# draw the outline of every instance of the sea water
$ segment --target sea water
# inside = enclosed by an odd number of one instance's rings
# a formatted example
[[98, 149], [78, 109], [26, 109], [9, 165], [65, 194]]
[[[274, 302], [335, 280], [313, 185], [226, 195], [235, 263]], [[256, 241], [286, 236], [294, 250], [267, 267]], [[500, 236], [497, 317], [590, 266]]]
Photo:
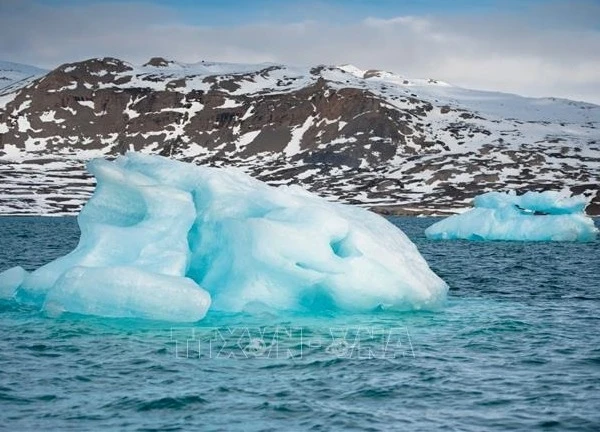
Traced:
[[[71, 315], [52, 317], [11, 301], [0, 304], [0, 429], [15, 430], [430, 430], [600, 430], [600, 240], [588, 243], [551, 243], [428, 241], [422, 231], [436, 220], [425, 218], [391, 218], [413, 240], [434, 271], [451, 286], [446, 306], [437, 312], [378, 312], [355, 314], [324, 312], [320, 316], [278, 315], [259, 307], [244, 314], [210, 314], [197, 324], [183, 326], [151, 321], [106, 319]], [[79, 236], [75, 218], [32, 218], [4, 217], [0, 219], [0, 271], [17, 264], [31, 270], [73, 249]]]

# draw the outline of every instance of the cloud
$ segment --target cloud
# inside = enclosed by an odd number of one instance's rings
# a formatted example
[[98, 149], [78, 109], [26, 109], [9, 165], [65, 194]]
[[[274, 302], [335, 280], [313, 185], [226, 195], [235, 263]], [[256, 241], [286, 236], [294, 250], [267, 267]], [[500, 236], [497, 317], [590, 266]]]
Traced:
[[593, 1], [571, 2], [549, 2], [511, 12], [442, 15], [400, 16], [388, 18], [332, 19], [328, 8], [328, 19], [305, 15], [305, 21], [276, 23], [276, 17], [269, 15], [270, 22], [252, 22], [242, 25], [193, 25], [174, 9], [147, 3], [104, 3], [100, 4], [68, 3], [59, 8], [37, 3], [13, 1], [0, 6], [0, 58], [47, 67], [91, 57], [113, 56], [139, 64], [156, 55], [187, 62], [194, 62], [204, 59], [235, 62], [277, 62], [306, 65], [352, 63], [359, 67], [385, 69], [410, 77], [435, 78], [467, 87], [505, 91], [534, 96], [557, 96], [600, 103], [600, 27], [600, 5]]

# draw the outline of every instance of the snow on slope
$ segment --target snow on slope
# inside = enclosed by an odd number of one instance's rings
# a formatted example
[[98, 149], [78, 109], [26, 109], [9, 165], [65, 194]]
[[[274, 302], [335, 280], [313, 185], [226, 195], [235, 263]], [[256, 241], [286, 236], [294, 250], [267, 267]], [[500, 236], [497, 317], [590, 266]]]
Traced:
[[11, 94], [35, 80], [49, 71], [37, 67], [4, 61], [0, 61], [0, 108], [4, 107], [11, 99]]
[[[388, 96], [415, 94], [419, 99], [426, 100], [438, 106], [446, 105], [505, 119], [514, 119], [524, 121], [582, 123], [600, 121], [600, 106], [589, 103], [557, 98], [530, 98], [508, 93], [468, 89], [459, 87], [434, 79], [409, 79], [386, 71], [363, 71], [351, 65], [344, 65], [336, 68], [352, 75], [362, 81], [364, 87], [374, 91], [383, 92], [387, 89]], [[338, 81], [343, 78], [337, 74]], [[334, 72], [331, 77], [337, 77]]]

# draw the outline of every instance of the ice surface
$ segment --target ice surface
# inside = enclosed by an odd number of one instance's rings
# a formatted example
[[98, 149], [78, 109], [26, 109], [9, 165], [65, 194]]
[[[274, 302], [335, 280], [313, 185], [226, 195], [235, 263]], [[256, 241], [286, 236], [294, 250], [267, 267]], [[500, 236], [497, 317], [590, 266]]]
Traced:
[[67, 270], [59, 279], [48, 294], [45, 303], [46, 310], [51, 313], [65, 311], [111, 317], [134, 317], [178, 321], [196, 321], [203, 318], [210, 304], [210, 296], [191, 279], [148, 272], [135, 267], [112, 267], [104, 268], [79, 266]]
[[27, 274], [26, 270], [19, 266], [15, 266], [3, 272], [0, 272], [0, 299], [7, 299], [12, 298], [18, 288], [22, 283]]
[[476, 197], [474, 201], [474, 208], [465, 213], [451, 216], [427, 228], [425, 234], [430, 239], [505, 240], [528, 241], [590, 241], [596, 238], [598, 231], [592, 219], [584, 214], [588, 199], [583, 196], [567, 196], [558, 192], [548, 191], [539, 193], [535, 192], [528, 192], [522, 195], [511, 193], [490, 192]]
[[[174, 321], [195, 321], [203, 318], [209, 307], [219, 311], [238, 312], [259, 306], [279, 310], [316, 311], [330, 308], [364, 311], [379, 307], [409, 309], [435, 308], [445, 299], [447, 285], [432, 272], [414, 244], [397, 228], [383, 218], [363, 209], [329, 202], [298, 187], [271, 187], [234, 169], [200, 167], [160, 157], [129, 153], [111, 162], [99, 159], [90, 162], [88, 168], [97, 179], [97, 190], [78, 216], [82, 236], [75, 250], [25, 276], [16, 296], [19, 301], [41, 304], [50, 313], [72, 312], [105, 316], [150, 318]], [[0, 278], [0, 284], [15, 285], [8, 277]]]
[[498, 208], [506, 206], [516, 206], [524, 210], [555, 215], [584, 213], [588, 201], [586, 197], [582, 195], [576, 196], [568, 196], [559, 192], [553, 191], [547, 191], [542, 193], [534, 192], [528, 192], [522, 195], [496, 192], [485, 193], [474, 198], [474, 207], [487, 208]]

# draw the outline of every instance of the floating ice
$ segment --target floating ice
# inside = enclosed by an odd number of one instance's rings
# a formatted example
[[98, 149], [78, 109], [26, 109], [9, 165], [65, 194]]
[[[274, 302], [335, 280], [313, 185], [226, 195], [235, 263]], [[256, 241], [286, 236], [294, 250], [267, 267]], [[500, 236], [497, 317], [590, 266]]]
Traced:
[[87, 267], [79, 266], [66, 270], [46, 296], [45, 307], [49, 313], [61, 312], [66, 309], [80, 313], [114, 317], [132, 316], [142, 318], [178, 321], [196, 321], [203, 317], [210, 304], [210, 295], [189, 278], [152, 273], [133, 267]]
[[26, 270], [19, 266], [17, 266], [0, 273], [0, 299], [9, 299], [13, 297], [16, 291], [22, 283], [27, 274]]
[[119, 317], [138, 317], [176, 321], [195, 321], [203, 318], [209, 308], [232, 312], [246, 310], [256, 305], [281, 310], [318, 310], [326, 308], [349, 310], [369, 310], [379, 307], [410, 309], [435, 308], [444, 300], [447, 285], [431, 271], [413, 243], [397, 228], [383, 218], [363, 209], [329, 202], [298, 187], [271, 187], [236, 170], [201, 167], [157, 157], [131, 153], [114, 161], [94, 160], [87, 166], [97, 179], [97, 190], [78, 216], [82, 236], [76, 250], [22, 277], [23, 281], [0, 276], [0, 286], [18, 287], [17, 300], [42, 305], [50, 313], [70, 312]]
[[430, 239], [505, 240], [528, 241], [590, 241], [595, 239], [598, 232], [592, 219], [584, 214], [587, 200], [584, 196], [566, 196], [558, 192], [547, 191], [539, 193], [535, 192], [528, 192], [522, 195], [492, 192], [477, 196], [474, 201], [474, 208], [465, 213], [451, 216], [427, 228], [425, 234]]

